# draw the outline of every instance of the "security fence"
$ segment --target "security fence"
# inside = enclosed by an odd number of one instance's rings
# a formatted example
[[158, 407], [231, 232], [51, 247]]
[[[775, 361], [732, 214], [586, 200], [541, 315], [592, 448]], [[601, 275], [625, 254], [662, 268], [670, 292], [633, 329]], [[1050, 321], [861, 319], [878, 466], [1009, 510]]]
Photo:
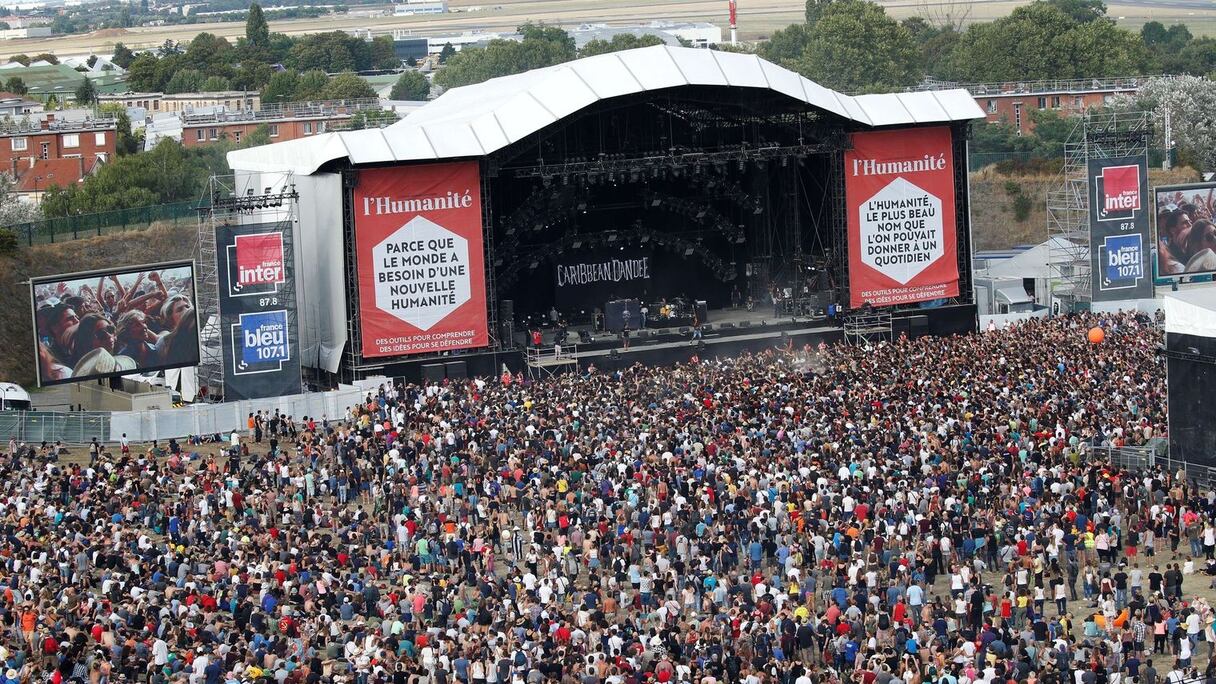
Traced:
[[19, 242], [28, 245], [61, 242], [119, 232], [144, 229], [157, 222], [171, 223], [175, 225], [182, 223], [195, 224], [198, 210], [198, 201], [185, 201], [95, 213], [43, 219], [7, 227], [15, 233]]
[[163, 410], [103, 412], [0, 411], [0, 440], [6, 442], [11, 439], [29, 444], [60, 441], [66, 444], [89, 443], [94, 437], [104, 442], [117, 442], [125, 435], [131, 442], [148, 442], [193, 436], [228, 435], [233, 429], [245, 433], [249, 415], [260, 411], [264, 414], [275, 412], [301, 420], [306, 416], [319, 420], [344, 418], [349, 408], [361, 403], [366, 395], [365, 390], [355, 386], [345, 386], [334, 391], [216, 404], [199, 404]]

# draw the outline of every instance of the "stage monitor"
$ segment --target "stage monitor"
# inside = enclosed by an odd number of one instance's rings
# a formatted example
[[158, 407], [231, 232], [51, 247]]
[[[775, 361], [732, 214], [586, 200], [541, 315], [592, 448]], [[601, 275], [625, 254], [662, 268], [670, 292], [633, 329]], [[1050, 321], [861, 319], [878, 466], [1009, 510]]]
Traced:
[[1147, 171], [1145, 155], [1087, 160], [1090, 185], [1090, 216], [1091, 300], [1095, 302], [1153, 298], [1153, 284], [1149, 269], [1149, 223], [1147, 215]]
[[1216, 274], [1216, 181], [1198, 184], [1163, 186], [1154, 189], [1155, 241], [1158, 257], [1157, 275], [1161, 277]]
[[605, 308], [605, 329], [618, 334], [626, 327], [632, 330], [637, 330], [641, 324], [641, 306], [639, 301], [635, 299], [607, 301]]
[[390, 357], [488, 346], [489, 341], [485, 283], [482, 211], [477, 161], [400, 166], [361, 170], [353, 195], [358, 288], [358, 309], [362, 357], [368, 358]]
[[845, 181], [849, 250], [849, 276], [850, 306], [858, 307], [867, 302], [875, 306], [889, 306], [959, 296], [955, 183], [952, 134], [947, 126], [852, 133], [853, 148], [845, 154]]
[[38, 380], [42, 386], [198, 365], [200, 356], [193, 261], [183, 261], [37, 278], [31, 281]]

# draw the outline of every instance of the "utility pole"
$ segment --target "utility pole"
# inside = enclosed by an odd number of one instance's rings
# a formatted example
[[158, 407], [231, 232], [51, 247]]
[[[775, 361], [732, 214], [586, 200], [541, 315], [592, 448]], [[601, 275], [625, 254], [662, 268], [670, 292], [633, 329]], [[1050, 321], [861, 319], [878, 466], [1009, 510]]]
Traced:
[[1172, 169], [1172, 150], [1174, 144], [1172, 138], [1172, 130], [1171, 111], [1168, 105], [1165, 108], [1164, 121], [1165, 155], [1163, 163], [1163, 169], [1167, 171]]
[[729, 17], [730, 39], [732, 46], [737, 46], [737, 0], [729, 0]]

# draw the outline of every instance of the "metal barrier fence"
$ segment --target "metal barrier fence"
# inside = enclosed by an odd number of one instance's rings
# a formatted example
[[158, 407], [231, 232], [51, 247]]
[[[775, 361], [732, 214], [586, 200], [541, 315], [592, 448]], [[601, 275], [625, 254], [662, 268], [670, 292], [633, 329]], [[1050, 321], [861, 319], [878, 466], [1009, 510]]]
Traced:
[[199, 435], [229, 434], [233, 429], [245, 433], [249, 415], [259, 411], [271, 414], [277, 409], [280, 414], [300, 420], [307, 416], [319, 419], [341, 419], [347, 415], [347, 410], [363, 401], [367, 391], [359, 387], [345, 386], [339, 390], [219, 404], [199, 404], [164, 410], [117, 412], [72, 412], [8, 411], [0, 412], [0, 440], [6, 442], [11, 439], [30, 444], [59, 441], [69, 444], [89, 443], [94, 437], [104, 442], [118, 442], [124, 434], [131, 442], [147, 442]]
[[161, 204], [89, 214], [44, 219], [7, 227], [17, 235], [17, 239], [27, 245], [60, 242], [118, 232], [143, 229], [157, 222], [169, 222], [177, 225], [181, 222], [195, 223], [198, 207], [198, 201], [184, 201], [175, 203]]
[[1098, 447], [1093, 449], [1094, 454], [1121, 468], [1134, 469], [1158, 466], [1170, 473], [1184, 472], [1187, 478], [1206, 490], [1216, 488], [1216, 468], [1209, 466], [1172, 459], [1167, 445], [1162, 439], [1158, 444], [1138, 447]]

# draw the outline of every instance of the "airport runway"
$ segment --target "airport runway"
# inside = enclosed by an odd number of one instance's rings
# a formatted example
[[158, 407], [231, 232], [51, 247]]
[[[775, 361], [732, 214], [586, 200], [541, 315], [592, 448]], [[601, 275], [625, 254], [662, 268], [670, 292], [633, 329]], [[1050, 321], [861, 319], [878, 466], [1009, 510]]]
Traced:
[[[450, 6], [456, 13], [409, 17], [344, 15], [270, 22], [272, 31], [295, 35], [342, 29], [370, 29], [373, 34], [387, 34], [396, 29], [407, 29], [419, 35], [481, 31], [508, 31], [529, 20], [564, 25], [587, 23], [633, 24], [655, 20], [682, 21], [710, 21], [721, 25], [726, 34], [727, 0], [451, 0]], [[134, 49], [157, 47], [167, 39], [185, 43], [199, 33], [209, 32], [235, 40], [244, 33], [244, 21], [127, 29], [121, 36], [113, 32], [40, 39], [0, 41], [0, 58], [22, 53], [31, 54], [49, 51], [61, 56], [111, 52], [115, 43], [121, 42]], [[1216, 33], [1216, 7], [1209, 0], [1128, 0], [1109, 3], [1109, 14], [1125, 27], [1135, 30], [1146, 21], [1155, 19], [1165, 23], [1186, 22], [1196, 36]], [[935, 21], [973, 22], [990, 20], [1005, 15], [1028, 0], [879, 0], [893, 17], [901, 18], [913, 15], [926, 16]], [[739, 39], [747, 41], [768, 37], [774, 30], [803, 19], [804, 0], [739, 0]], [[371, 8], [359, 7], [357, 13]]]

